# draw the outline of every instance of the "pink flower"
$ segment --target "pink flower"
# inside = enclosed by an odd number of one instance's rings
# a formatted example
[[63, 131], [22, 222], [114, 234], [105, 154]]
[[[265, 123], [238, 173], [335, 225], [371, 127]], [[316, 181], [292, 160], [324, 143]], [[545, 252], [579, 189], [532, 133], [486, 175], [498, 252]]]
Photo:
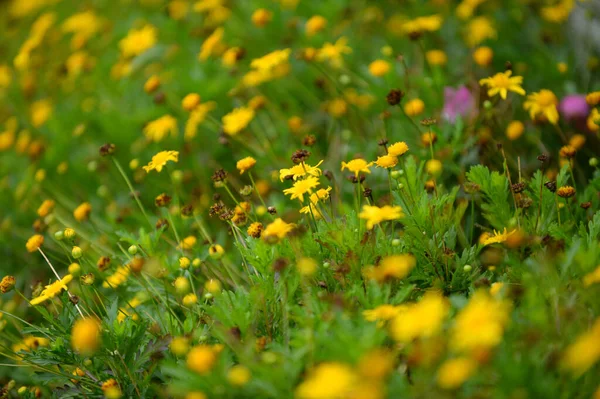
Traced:
[[563, 97], [558, 107], [561, 114], [563, 115], [565, 119], [575, 119], [588, 117], [587, 116], [589, 112], [589, 107], [586, 101], [585, 95], [574, 94]]
[[457, 117], [460, 116], [464, 119], [472, 118], [476, 116], [478, 111], [475, 107], [475, 100], [469, 89], [464, 86], [460, 86], [459, 88], [445, 87], [444, 90], [444, 106], [442, 112], [442, 118], [450, 123], [454, 123]]

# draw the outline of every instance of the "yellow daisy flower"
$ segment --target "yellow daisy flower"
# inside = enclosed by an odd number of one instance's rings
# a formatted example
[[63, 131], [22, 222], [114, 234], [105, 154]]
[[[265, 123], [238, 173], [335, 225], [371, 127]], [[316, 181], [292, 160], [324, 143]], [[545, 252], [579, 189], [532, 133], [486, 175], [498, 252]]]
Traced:
[[148, 173], [153, 170], [156, 170], [157, 172], [161, 172], [162, 168], [166, 165], [168, 161], [178, 162], [178, 158], [179, 152], [177, 151], [161, 151], [152, 157], [152, 159], [147, 166], [143, 166], [143, 169]]
[[542, 116], [548, 120], [552, 124], [557, 124], [559, 118], [559, 114], [557, 109], [558, 99], [552, 91], [545, 89], [538, 91], [540, 92], [529, 94], [523, 106], [525, 110], [529, 111], [531, 119], [535, 119], [537, 117]]
[[512, 71], [508, 70], [508, 71], [498, 73], [491, 77], [485, 78], [479, 81], [480, 85], [488, 87], [488, 96], [492, 97], [500, 93], [501, 99], [507, 99], [508, 90], [524, 96], [526, 91], [521, 87], [524, 77], [518, 76], [511, 77]]

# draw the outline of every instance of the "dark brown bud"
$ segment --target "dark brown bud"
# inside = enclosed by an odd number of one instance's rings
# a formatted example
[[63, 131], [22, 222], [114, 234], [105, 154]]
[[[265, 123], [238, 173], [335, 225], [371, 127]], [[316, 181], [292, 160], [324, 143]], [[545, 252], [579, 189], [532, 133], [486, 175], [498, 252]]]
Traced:
[[370, 188], [365, 188], [363, 192], [363, 197], [368, 198], [372, 200], [373, 200], [372, 193], [372, 189]]
[[99, 150], [100, 155], [104, 157], [105, 156], [106, 156], [114, 154], [116, 147], [114, 144], [108, 143], [103, 145], [102, 145]]
[[524, 191], [526, 186], [525, 183], [521, 182], [513, 184], [512, 184], [511, 188], [514, 194], [519, 193], [520, 193]]
[[505, 71], [511, 71], [512, 69], [512, 63], [510, 61], [506, 61], [505, 64]]
[[158, 92], [154, 97], [154, 103], [157, 104], [162, 104], [164, 103], [166, 99], [166, 95], [162, 92]]
[[550, 157], [546, 154], [542, 154], [537, 157], [538, 161], [539, 161], [543, 163], [547, 162], [549, 158]]
[[425, 126], [429, 126], [433, 125], [437, 123], [437, 121], [435, 118], [429, 117], [431, 118], [426, 118], [420, 121], [421, 125]]
[[168, 195], [164, 193], [162, 193], [155, 198], [155, 205], [158, 207], [167, 207], [171, 202], [172, 198]]
[[302, 149], [298, 150], [297, 150], [292, 154], [291, 159], [294, 164], [299, 164], [304, 162], [308, 159], [311, 154], [309, 151]]
[[334, 178], [332, 171], [328, 170], [326, 170], [323, 172], [323, 176], [325, 176], [329, 181], [333, 181], [333, 176]]
[[219, 169], [215, 171], [212, 177], [212, 180], [215, 182], [222, 182], [226, 181], [228, 175], [226, 171], [222, 169]]
[[498, 150], [502, 150], [503, 146], [503, 144], [501, 143], [497, 143], [496, 146]]
[[404, 92], [398, 89], [391, 89], [388, 94], [387, 93], [386, 99], [389, 105], [394, 106], [399, 104], [402, 100], [404, 96]]
[[379, 146], [386, 147], [388, 143], [388, 140], [384, 138], [384, 139], [379, 140], [378, 143]]
[[109, 257], [105, 256], [101, 256], [97, 262], [97, 266], [100, 271], [104, 271], [109, 267], [111, 260]]
[[316, 137], [313, 135], [306, 135], [303, 140], [303, 145], [310, 147], [314, 145], [316, 142]]
[[288, 265], [288, 261], [284, 258], [277, 258], [273, 263], [273, 270], [277, 272], [280, 272], [284, 270], [287, 266]]
[[480, 185], [477, 184], [472, 182], [465, 182], [463, 186], [465, 192], [471, 194], [476, 193], [474, 192], [479, 192], [481, 188]]
[[409, 39], [412, 41], [416, 41], [421, 38], [422, 34], [421, 32], [417, 31], [413, 31], [408, 34]]
[[193, 212], [193, 206], [190, 204], [189, 204], [182, 207], [181, 212], [182, 216], [191, 216]]
[[276, 214], [277, 212], [276, 208], [272, 206], [270, 206], [267, 208], [267, 212], [272, 215]]
[[70, 295], [69, 299], [70, 301], [73, 305], [77, 305], [79, 302], [79, 297], [75, 295]]
[[592, 203], [590, 202], [583, 202], [585, 203], [581, 203], [580, 206], [583, 209], [589, 209], [592, 205]]
[[155, 229], [160, 229], [164, 227], [167, 228], [169, 227], [169, 224], [167, 220], [162, 218], [157, 221], [155, 227], [157, 228]]
[[555, 181], [549, 181], [545, 183], [544, 184], [544, 185], [549, 191], [553, 193], [556, 192], [557, 186]]

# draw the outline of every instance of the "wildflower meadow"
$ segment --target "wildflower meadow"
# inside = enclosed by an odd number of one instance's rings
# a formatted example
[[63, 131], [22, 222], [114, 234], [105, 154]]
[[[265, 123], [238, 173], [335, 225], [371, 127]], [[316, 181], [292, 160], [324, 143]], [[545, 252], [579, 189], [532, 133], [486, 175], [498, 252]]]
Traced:
[[0, 7], [0, 398], [349, 399], [421, 398], [510, 399], [600, 399], [600, 0], [5, 0]]

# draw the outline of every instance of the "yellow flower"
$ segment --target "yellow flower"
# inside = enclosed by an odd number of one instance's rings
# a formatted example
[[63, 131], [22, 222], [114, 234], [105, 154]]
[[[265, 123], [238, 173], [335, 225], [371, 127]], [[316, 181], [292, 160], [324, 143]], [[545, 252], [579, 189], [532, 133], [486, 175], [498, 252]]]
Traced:
[[481, 46], [474, 50], [473, 55], [473, 59], [477, 65], [484, 67], [490, 65], [492, 61], [493, 57], [493, 50], [489, 47], [485, 46]]
[[243, 54], [243, 50], [239, 47], [231, 47], [226, 50], [223, 54], [221, 58], [222, 62], [223, 65], [229, 68], [230, 68], [236, 65], [239, 60], [241, 55]]
[[198, 299], [196, 295], [192, 293], [186, 295], [182, 298], [182, 302], [184, 306], [190, 307], [197, 303]]
[[160, 173], [169, 160], [170, 161], [178, 162], [178, 158], [179, 152], [177, 151], [161, 151], [153, 156], [151, 161], [149, 162], [147, 166], [143, 166], [143, 169], [148, 173], [153, 170], [155, 170]]
[[388, 147], [388, 155], [392, 156], [397, 157], [401, 156], [406, 153], [409, 149], [408, 145], [404, 142], [397, 142]]
[[196, 244], [197, 242], [197, 238], [194, 236], [187, 236], [181, 241], [180, 248], [186, 250], [192, 249]]
[[397, 165], [398, 162], [398, 158], [394, 156], [390, 155], [385, 155], [383, 156], [379, 156], [375, 163], [378, 167], [387, 168], [391, 168]]
[[221, 41], [223, 37], [224, 31], [223, 27], [219, 27], [213, 31], [213, 32], [202, 44], [200, 52], [198, 55], [199, 61], [204, 61], [212, 55], [217, 53], [222, 44]]
[[402, 29], [405, 34], [432, 32], [436, 31], [440, 29], [443, 22], [442, 16], [438, 14], [433, 15], [418, 17], [412, 20], [404, 21]]
[[498, 232], [494, 230], [494, 232], [493, 236], [490, 236], [486, 238], [483, 242], [484, 246], [493, 244], [498, 243], [502, 243], [504, 242], [512, 235], [518, 230], [514, 229], [508, 232], [506, 228], [505, 227], [502, 232]]
[[327, 24], [327, 20], [323, 16], [319, 15], [315, 15], [308, 19], [305, 26], [305, 31], [307, 36], [312, 36], [321, 31], [325, 28]]
[[436, 159], [430, 159], [426, 162], [425, 167], [425, 169], [427, 173], [433, 176], [438, 176], [442, 173], [443, 166], [442, 162]]
[[291, 53], [291, 48], [285, 48], [287, 49], [276, 50], [261, 57], [256, 59], [253, 59], [250, 64], [251, 68], [263, 71], [271, 71], [281, 65], [287, 62]]
[[595, 91], [597, 92], [592, 92], [587, 94], [586, 97], [586, 102], [591, 106], [595, 106], [599, 104], [600, 104], [600, 91]]
[[276, 242], [279, 240], [284, 238], [295, 226], [294, 224], [284, 222], [281, 218], [278, 218], [264, 228], [261, 235], [261, 238], [266, 241], [272, 242], [272, 241]]
[[578, 336], [575, 342], [566, 348], [562, 361], [562, 366], [576, 376], [579, 376], [591, 368], [600, 358], [600, 318], [597, 318], [590, 330]]
[[424, 111], [425, 107], [425, 103], [420, 99], [416, 98], [418, 99], [413, 99], [407, 102], [404, 106], [404, 110], [406, 114], [410, 117], [416, 116], [420, 114]]
[[251, 379], [251, 375], [250, 370], [246, 367], [242, 365], [235, 365], [228, 370], [227, 375], [227, 379], [229, 383], [235, 386], [243, 386], [247, 384]]
[[280, 177], [280, 181], [282, 181], [289, 176], [292, 176], [292, 180], [296, 180], [300, 177], [304, 177], [305, 175], [319, 177], [322, 173], [321, 169], [317, 168], [323, 163], [322, 159], [317, 165], [311, 166], [305, 163], [296, 165], [291, 168], [287, 169], [288, 168], [279, 170]]
[[357, 381], [358, 378], [350, 367], [344, 364], [331, 362], [332, 363], [322, 363], [318, 365], [308, 373], [305, 379], [297, 387], [295, 393], [295, 397], [299, 399], [322, 399], [349, 398]]
[[593, 284], [598, 283], [600, 283], [600, 266], [598, 266], [595, 270], [585, 275], [583, 279], [583, 283], [584, 287], [588, 287]]
[[199, 125], [205, 120], [208, 113], [216, 107], [216, 104], [213, 100], [208, 102], [199, 104], [190, 114], [185, 126], [184, 139], [188, 141], [192, 139], [196, 136]]
[[430, 65], [441, 66], [445, 65], [447, 62], [447, 56], [445, 52], [441, 50], [435, 49], [426, 52], [426, 57], [427, 61]]
[[521, 137], [524, 131], [524, 125], [521, 121], [513, 120], [508, 125], [505, 133], [508, 139], [512, 141], [516, 140], [520, 137]]
[[241, 174], [253, 168], [256, 163], [256, 160], [252, 157], [249, 156], [237, 161], [236, 166], [240, 173]]
[[177, 356], [181, 356], [186, 355], [189, 349], [189, 339], [185, 337], [174, 337], [169, 345], [169, 350], [170, 348], [171, 352]]
[[318, 267], [317, 263], [314, 259], [307, 257], [302, 257], [297, 260], [297, 268], [299, 273], [303, 276], [310, 276], [314, 274]]
[[199, 345], [192, 348], [188, 354], [186, 362], [188, 368], [193, 371], [201, 375], [205, 375], [212, 369], [217, 360], [217, 354], [212, 346], [205, 345]]
[[600, 131], [600, 111], [596, 108], [594, 108], [590, 113], [587, 119], [587, 126], [589, 130], [593, 132], [597, 132]]
[[335, 68], [341, 67], [343, 63], [342, 55], [351, 53], [352, 49], [347, 46], [348, 40], [346, 37], [340, 37], [334, 45], [328, 42], [324, 44], [322, 48], [318, 50], [317, 56], [317, 60], [322, 62], [327, 60], [331, 66]]
[[348, 104], [344, 99], [340, 98], [335, 98], [325, 104], [326, 111], [334, 117], [339, 118], [346, 114], [348, 108]]
[[255, 115], [255, 111], [253, 109], [246, 107], [241, 107], [235, 109], [226, 115], [222, 117], [223, 129], [225, 133], [232, 136], [237, 135], [241, 131], [245, 129], [253, 119]]
[[143, 131], [148, 140], [158, 142], [164, 139], [167, 135], [171, 135], [176, 136], [178, 131], [177, 124], [177, 120], [173, 116], [169, 115], [165, 115], [155, 120], [150, 122], [144, 127]]
[[47, 99], [42, 99], [44, 100], [39, 100], [32, 103], [31, 108], [31, 119], [33, 127], [40, 127], [48, 120], [52, 113], [52, 103]]
[[389, 63], [387, 61], [383, 60], [374, 60], [369, 66], [369, 71], [373, 76], [377, 77], [381, 77], [388, 73], [390, 71], [391, 67]]
[[124, 58], [129, 58], [134, 57], [141, 54], [155, 45], [157, 41], [157, 29], [151, 25], [147, 25], [139, 29], [131, 29], [126, 37], [119, 42], [119, 47]]
[[89, 202], [85, 202], [81, 204], [73, 211], [73, 215], [76, 220], [80, 222], [86, 220], [89, 216], [92, 210], [91, 204]]
[[283, 193], [287, 195], [291, 195], [291, 199], [299, 198], [301, 202], [304, 202], [304, 194], [308, 194], [312, 193], [312, 189], [319, 185], [319, 178], [312, 176], [302, 180], [297, 180], [294, 184], [292, 188], [284, 189]]
[[440, 293], [431, 291], [425, 294], [418, 302], [408, 305], [392, 320], [389, 326], [391, 337], [395, 340], [404, 343], [409, 343], [418, 338], [427, 338], [436, 335], [441, 329], [449, 309], [449, 305], [446, 299]]
[[89, 356], [97, 350], [100, 344], [100, 337], [101, 329], [99, 321], [93, 318], [86, 318], [77, 320], [73, 325], [71, 333], [71, 343], [74, 350], [85, 356]]
[[187, 111], [190, 112], [194, 110], [200, 103], [201, 102], [201, 98], [199, 94], [195, 93], [188, 93], [182, 100], [181, 105], [182, 103], [182, 108]]
[[367, 173], [371, 173], [369, 169], [373, 162], [368, 163], [368, 162], [361, 158], [357, 158], [352, 160], [348, 162], [342, 162], [342, 166], [341, 170], [348, 169], [349, 171], [354, 173], [357, 178], [361, 172]]
[[488, 350], [498, 345], [501, 341], [505, 326], [509, 320], [510, 303], [506, 301], [492, 297], [486, 291], [477, 291], [471, 298], [466, 306], [456, 316], [450, 341], [450, 345], [453, 350], [460, 352], [475, 352], [483, 350]]
[[129, 267], [121, 266], [116, 269], [116, 271], [105, 279], [107, 280], [103, 282], [103, 288], [111, 288], [115, 289], [126, 281], [129, 275], [130, 271]]
[[405, 254], [401, 254], [399, 255], [386, 256], [377, 267], [371, 267], [364, 270], [365, 277], [375, 280], [380, 283], [393, 279], [404, 279], [416, 265], [416, 260], [413, 255]]
[[491, 77], [485, 78], [479, 81], [480, 85], [488, 87], [488, 96], [492, 97], [500, 93], [501, 99], [506, 99], [509, 90], [521, 95], [525, 95], [525, 90], [523, 90], [521, 86], [524, 78], [520, 76], [511, 77], [512, 71], [508, 69], [508, 71], [498, 73]]
[[544, 20], [554, 23], [561, 23], [565, 22], [568, 18], [574, 5], [574, 0], [562, 0], [557, 3], [551, 6], [547, 6], [542, 8], [540, 14]]
[[382, 326], [384, 321], [386, 322], [392, 319], [400, 313], [405, 307], [401, 305], [402, 306], [397, 306], [385, 304], [370, 310], [366, 310], [362, 312], [364, 319], [368, 321], [374, 321], [378, 322], [378, 326]]
[[455, 389], [459, 387], [476, 371], [477, 363], [471, 359], [464, 357], [457, 358], [448, 360], [442, 364], [437, 374], [437, 385], [444, 389]]
[[402, 208], [399, 206], [392, 206], [386, 205], [380, 208], [380, 207], [368, 205], [363, 205], [362, 211], [358, 216], [362, 219], [367, 219], [366, 225], [367, 229], [372, 229], [375, 225], [387, 220], [395, 220], [400, 218], [404, 216], [402, 212]]
[[30, 302], [31, 305], [37, 305], [45, 301], [54, 297], [59, 294], [63, 289], [66, 290], [67, 288], [67, 284], [72, 280], [73, 276], [67, 273], [61, 280], [58, 280], [51, 284], [47, 285], [38, 297], [32, 299]]
[[4, 294], [12, 290], [16, 284], [16, 280], [14, 276], [4, 276], [0, 282], [0, 292]]
[[258, 27], [263, 27], [267, 25], [272, 19], [272, 17], [273, 13], [270, 11], [266, 9], [262, 8], [255, 10], [251, 17], [253, 24]]
[[26, 244], [27, 251], [29, 252], [33, 252], [37, 251], [39, 247], [43, 244], [45, 238], [41, 235], [37, 234], [32, 236], [28, 239], [28, 240]]
[[559, 114], [557, 109], [558, 99], [552, 91], [545, 89], [541, 89], [539, 92], [528, 95], [527, 99], [524, 103], [524, 109], [529, 111], [530, 117], [535, 120], [537, 117], [542, 116], [552, 124], [557, 124], [559, 118]]
[[160, 86], [161, 82], [159, 77], [155, 75], [153, 75], [148, 78], [144, 84], [144, 91], [147, 93], [152, 93], [157, 90]]
[[496, 30], [493, 26], [489, 18], [481, 16], [482, 17], [477, 17], [471, 20], [467, 26], [466, 32], [466, 36], [465, 41], [470, 47], [474, 47], [478, 45], [482, 42], [488, 39], [494, 39], [498, 36]]

